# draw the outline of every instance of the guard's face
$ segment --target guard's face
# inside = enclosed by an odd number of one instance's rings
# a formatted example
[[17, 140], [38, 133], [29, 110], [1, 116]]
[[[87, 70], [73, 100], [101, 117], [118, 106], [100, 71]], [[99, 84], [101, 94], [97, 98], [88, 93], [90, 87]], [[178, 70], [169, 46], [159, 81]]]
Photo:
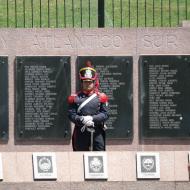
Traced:
[[83, 81], [82, 83], [82, 87], [84, 91], [90, 91], [94, 89], [94, 83], [91, 79], [91, 81]]

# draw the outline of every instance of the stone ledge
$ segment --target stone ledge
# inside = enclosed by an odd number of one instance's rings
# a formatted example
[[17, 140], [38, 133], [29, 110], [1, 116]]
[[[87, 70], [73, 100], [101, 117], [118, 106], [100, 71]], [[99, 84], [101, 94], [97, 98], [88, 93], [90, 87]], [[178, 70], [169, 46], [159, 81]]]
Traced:
[[[32, 155], [32, 152], [2, 152], [3, 174], [4, 179], [3, 179], [2, 183], [32, 183], [34, 179], [33, 178]], [[179, 182], [189, 182], [188, 165], [188, 152], [184, 151], [160, 151], [160, 182]], [[134, 182], [138, 181], [136, 177], [136, 152], [132, 151], [112, 152], [107, 151], [108, 171], [108, 182], [116, 182], [120, 181], [127, 182]], [[83, 156], [84, 152], [56, 152], [57, 174], [57, 182], [62, 183], [66, 182], [71, 183], [79, 182], [83, 183], [85, 181], [84, 176], [83, 160]]]
[[103, 182], [97, 181], [75, 182], [70, 183], [64, 182], [65, 183], [60, 183], [53, 181], [52, 182], [38, 181], [31, 183], [6, 183], [2, 182], [0, 185], [0, 190], [51, 190], [81, 190], [79, 189], [88, 190], [139, 190], [145, 190], [149, 189], [154, 190], [161, 190], [159, 189], [166, 190], [181, 190], [181, 189], [185, 190], [189, 190], [190, 184], [190, 182], [162, 182], [156, 181], [150, 180], [152, 181], [148, 181], [128, 182]]

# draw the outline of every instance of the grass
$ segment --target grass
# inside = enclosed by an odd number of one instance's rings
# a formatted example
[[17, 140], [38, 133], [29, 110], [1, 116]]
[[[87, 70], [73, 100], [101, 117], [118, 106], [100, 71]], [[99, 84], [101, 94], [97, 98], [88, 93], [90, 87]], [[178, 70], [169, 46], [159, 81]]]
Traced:
[[[121, 1], [120, 0], [114, 1], [115, 8], [113, 9], [112, 10], [113, 1], [111, 0], [107, 0], [106, 3], [106, 26], [123, 27], [132, 27], [143, 26], [141, 27], [148, 26], [177, 26], [182, 20], [186, 20], [190, 19], [190, 0], [122, 0], [122, 10], [120, 5]], [[114, 13], [114, 18], [113, 15], [113, 11]], [[122, 21], [121, 23], [121, 19], [122, 17]]]
[[[98, 27], [98, 0], [0, 0], [0, 27], [24, 27], [28, 28], [37, 27], [61, 28], [66, 27]], [[105, 27], [124, 27], [165, 26], [177, 26], [182, 20], [186, 20], [190, 19], [190, 0], [105, 0]]]

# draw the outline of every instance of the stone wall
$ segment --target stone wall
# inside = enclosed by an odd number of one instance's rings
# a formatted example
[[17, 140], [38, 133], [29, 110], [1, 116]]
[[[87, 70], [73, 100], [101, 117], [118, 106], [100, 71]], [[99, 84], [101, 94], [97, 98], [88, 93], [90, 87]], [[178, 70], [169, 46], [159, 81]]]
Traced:
[[[139, 142], [139, 104], [138, 100], [139, 92], [139, 75], [138, 60], [140, 55], [190, 55], [190, 27], [180, 27], [178, 28], [149, 28], [127, 29], [0, 29], [0, 56], [8, 56], [9, 68], [9, 139], [7, 143], [0, 143], [0, 149], [2, 153], [4, 176], [4, 180], [0, 184], [0, 190], [8, 187], [13, 188], [14, 186], [19, 189], [30, 189], [30, 185], [25, 187], [8, 183], [18, 183], [33, 182], [32, 163], [32, 152], [56, 152], [58, 172], [58, 177], [57, 182], [47, 182], [48, 187], [54, 184], [57, 189], [64, 189], [61, 184], [59, 188], [57, 183], [68, 182], [69, 189], [78, 189], [78, 187], [74, 188], [71, 184], [73, 182], [84, 182], [82, 153], [72, 153], [71, 142], [67, 143], [61, 142], [40, 142], [16, 143], [14, 135], [15, 104], [14, 67], [15, 56], [71, 56], [71, 81], [75, 81], [76, 72], [75, 69], [76, 56], [133, 56], [133, 126], [134, 134], [131, 143], [125, 140], [107, 140], [107, 146], [108, 158], [109, 182], [108, 186], [117, 181], [123, 182], [132, 181], [136, 182], [136, 162], [135, 153], [138, 151], [156, 151], [160, 152], [161, 177], [159, 181], [189, 181], [188, 168], [188, 153], [190, 146], [189, 140], [156, 140], [152, 139], [147, 143]], [[35, 184], [41, 182], [35, 182], [30, 184], [37, 189], [43, 189], [43, 184], [42, 187]], [[171, 182], [171, 189], [178, 189], [180, 185]], [[75, 92], [76, 83], [72, 82], [71, 86], [72, 92]], [[138, 182], [136, 188], [137, 189], [141, 187], [137, 187], [142, 182]], [[129, 187], [129, 189], [134, 189], [134, 187]], [[123, 183], [121, 183], [122, 187], [124, 189]], [[91, 181], [87, 190], [91, 185]], [[142, 187], [146, 189], [146, 185]]]

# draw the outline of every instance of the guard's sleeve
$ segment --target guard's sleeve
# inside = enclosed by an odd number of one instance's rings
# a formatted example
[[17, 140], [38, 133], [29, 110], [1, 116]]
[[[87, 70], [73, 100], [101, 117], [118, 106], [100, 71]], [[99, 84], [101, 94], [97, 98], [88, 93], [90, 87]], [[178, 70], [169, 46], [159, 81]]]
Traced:
[[99, 96], [100, 105], [100, 109], [98, 113], [95, 115], [93, 115], [93, 120], [95, 124], [101, 124], [106, 121], [109, 117], [108, 112], [108, 98], [106, 94], [102, 93], [100, 93]]
[[81, 118], [82, 117], [77, 114], [77, 110], [78, 108], [76, 102], [75, 104], [75, 100], [77, 95], [72, 95], [68, 97], [68, 118], [69, 118], [71, 122], [75, 123], [77, 125], [82, 126]]

